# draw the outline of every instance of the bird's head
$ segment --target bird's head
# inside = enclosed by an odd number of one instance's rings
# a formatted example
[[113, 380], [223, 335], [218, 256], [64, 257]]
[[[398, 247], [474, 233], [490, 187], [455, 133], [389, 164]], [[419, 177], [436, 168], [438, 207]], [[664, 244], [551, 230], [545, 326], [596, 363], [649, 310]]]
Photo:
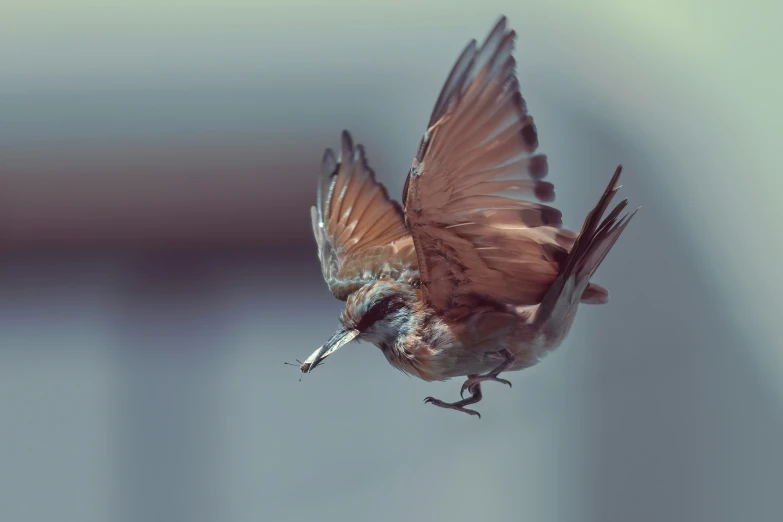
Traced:
[[380, 346], [392, 344], [410, 318], [411, 309], [416, 301], [414, 289], [409, 285], [386, 279], [382, 279], [366, 285], [349, 296], [344, 312], [340, 316], [341, 328], [322, 346], [317, 350], [301, 365], [300, 370], [305, 373], [309, 372], [340, 347], [355, 339], [365, 340]]

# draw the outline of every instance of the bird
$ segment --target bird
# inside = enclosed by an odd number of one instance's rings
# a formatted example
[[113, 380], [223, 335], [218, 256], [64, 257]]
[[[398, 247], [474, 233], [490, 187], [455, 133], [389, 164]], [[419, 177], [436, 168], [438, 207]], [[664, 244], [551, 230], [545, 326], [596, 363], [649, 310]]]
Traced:
[[459, 400], [448, 402], [427, 396], [425, 403], [481, 417], [471, 406], [481, 401], [483, 382], [512, 383], [499, 375], [532, 367], [563, 342], [570, 330], [579, 304], [607, 304], [609, 291], [590, 280], [638, 209], [621, 215], [629, 202], [626, 198], [606, 213], [618, 189], [622, 166], [618, 166], [594, 208], [587, 215], [578, 234], [563, 227], [562, 212], [547, 204], [554, 200], [554, 185], [542, 179], [548, 174], [547, 155], [538, 152], [538, 132], [519, 87], [513, 53], [517, 35], [502, 15], [480, 46], [473, 38], [457, 59], [442, 88], [406, 178], [401, 203], [393, 200], [370, 166], [363, 145], [355, 144], [349, 131], [343, 131], [339, 154], [328, 148], [323, 155], [315, 205], [311, 209], [312, 224], [324, 280], [334, 296], [345, 303], [337, 332], [300, 365], [301, 373], [310, 373], [327, 357], [351, 341], [360, 340], [377, 346], [390, 364], [405, 373], [430, 382], [464, 377]]

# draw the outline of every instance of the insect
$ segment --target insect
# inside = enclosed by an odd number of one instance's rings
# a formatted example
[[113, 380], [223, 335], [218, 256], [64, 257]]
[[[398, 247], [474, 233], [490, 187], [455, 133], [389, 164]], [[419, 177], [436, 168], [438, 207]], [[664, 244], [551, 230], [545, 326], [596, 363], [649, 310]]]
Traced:
[[579, 303], [602, 304], [608, 302], [608, 291], [590, 280], [637, 210], [620, 216], [628, 201], [622, 201], [604, 216], [618, 188], [620, 165], [578, 234], [562, 228], [561, 212], [546, 204], [554, 199], [554, 185], [542, 180], [547, 174], [547, 157], [537, 152], [538, 133], [520, 93], [512, 54], [516, 35], [502, 16], [480, 47], [473, 39], [458, 58], [440, 93], [406, 181], [401, 205], [390, 198], [370, 167], [363, 148], [344, 130], [339, 156], [328, 148], [323, 157], [316, 205], [310, 212], [324, 279], [335, 297], [346, 302], [337, 332], [299, 367], [306, 374], [345, 344], [358, 338], [376, 345], [393, 367], [430, 382], [466, 376], [460, 391], [461, 401], [447, 402], [428, 396], [424, 402], [481, 417], [478, 412], [467, 407], [482, 400], [482, 383], [491, 381], [512, 385], [499, 374], [531, 367], [562, 342], [570, 329]]

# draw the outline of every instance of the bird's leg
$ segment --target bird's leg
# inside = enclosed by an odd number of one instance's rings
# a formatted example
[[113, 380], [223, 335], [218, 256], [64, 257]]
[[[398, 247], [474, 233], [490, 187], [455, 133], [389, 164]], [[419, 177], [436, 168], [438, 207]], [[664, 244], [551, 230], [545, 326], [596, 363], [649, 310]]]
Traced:
[[472, 388], [485, 381], [492, 381], [506, 384], [510, 387], [513, 385], [509, 381], [498, 377], [500, 373], [508, 369], [515, 361], [515, 356], [508, 349], [504, 349], [497, 352], [504, 357], [504, 361], [501, 363], [492, 371], [482, 375], [469, 375], [467, 380], [463, 384], [460, 391], [462, 397], [467, 389], [472, 392]]
[[482, 398], [480, 383], [476, 383], [470, 390], [472, 396], [454, 403], [447, 403], [432, 397], [428, 397], [424, 399], [424, 403], [429, 403], [442, 408], [452, 409], [458, 411], [477, 416], [481, 419], [481, 415], [477, 411], [464, 407], [479, 402]]

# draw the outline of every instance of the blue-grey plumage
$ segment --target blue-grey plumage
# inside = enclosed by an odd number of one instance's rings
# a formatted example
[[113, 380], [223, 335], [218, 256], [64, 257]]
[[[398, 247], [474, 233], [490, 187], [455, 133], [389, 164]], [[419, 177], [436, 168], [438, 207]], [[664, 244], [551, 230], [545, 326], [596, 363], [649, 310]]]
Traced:
[[[369, 167], [363, 148], [344, 131], [339, 159], [330, 149], [324, 155], [316, 205], [312, 210], [313, 227], [325, 281], [336, 298], [346, 301], [340, 329], [300, 366], [307, 373], [339, 348], [356, 338], [377, 345], [391, 364], [406, 373], [431, 381], [467, 376], [460, 393], [470, 396], [451, 404], [428, 397], [425, 402], [479, 416], [468, 406], [482, 400], [481, 382], [492, 381], [509, 384], [498, 374], [530, 367], [562, 342], [570, 329], [579, 303], [603, 304], [608, 301], [608, 291], [589, 281], [636, 211], [621, 217], [627, 199], [603, 217], [618, 188], [619, 166], [593, 211], [589, 213], [579, 234], [563, 229], [560, 211], [543, 203], [554, 200], [554, 185], [542, 180], [548, 173], [546, 155], [536, 153], [539, 136], [519, 90], [512, 53], [515, 36], [502, 17], [480, 47], [472, 40], [458, 59], [441, 92], [405, 183], [402, 206], [390, 198]], [[519, 195], [533, 196], [537, 201], [520, 200]]]

